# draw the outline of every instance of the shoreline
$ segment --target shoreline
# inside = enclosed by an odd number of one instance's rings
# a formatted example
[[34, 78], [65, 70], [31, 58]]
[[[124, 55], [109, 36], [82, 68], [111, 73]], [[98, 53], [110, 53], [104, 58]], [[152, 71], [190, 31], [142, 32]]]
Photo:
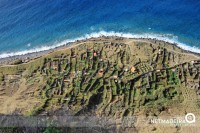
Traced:
[[70, 45], [76, 42], [70, 42], [65, 44], [64, 44], [61, 46], [60, 46], [47, 50], [35, 52], [23, 54], [24, 55], [16, 55], [8, 57], [2, 58], [0, 58], [0, 62], [1, 66], [3, 64], [8, 64], [17, 60], [22, 60], [24, 62], [29, 62], [29, 61], [40, 57], [55, 51], [63, 48], [68, 48], [66, 47], [72, 46]]
[[26, 63], [30, 61], [45, 55], [50, 53], [61, 49], [71, 47], [69, 46], [75, 45], [78, 41], [78, 43], [83, 42], [90, 41], [88, 40], [109, 39], [130, 39], [137, 40], [148, 41], [153, 43], [157, 42], [158, 44], [159, 42], [162, 43], [169, 45], [174, 46], [186, 53], [191, 54], [198, 56], [200, 56], [200, 53], [199, 53], [184, 49], [177, 44], [178, 43], [172, 43], [167, 41], [156, 39], [158, 38], [133, 38], [129, 37], [113, 36], [109, 36], [101, 35], [103, 36], [96, 37], [84, 38], [79, 40], [79, 39], [65, 43], [62, 44], [46, 50], [33, 52], [27, 53], [21, 55], [17, 55], [1, 58], [0, 59], [0, 65], [7, 64], [11, 64], [18, 60], [20, 60], [24, 63]]

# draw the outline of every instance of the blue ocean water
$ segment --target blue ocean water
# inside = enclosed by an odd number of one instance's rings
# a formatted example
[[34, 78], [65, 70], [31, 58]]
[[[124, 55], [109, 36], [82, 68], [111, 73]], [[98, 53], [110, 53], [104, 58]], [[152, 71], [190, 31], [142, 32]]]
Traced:
[[9, 54], [4, 53], [16, 53], [21, 54], [28, 50], [32, 51], [36, 49], [46, 49], [57, 45], [66, 40], [83, 37], [87, 34], [93, 35], [95, 34], [115, 32], [126, 34], [127, 33], [134, 35], [159, 36], [167, 38], [188, 46], [194, 47], [196, 52], [200, 52], [200, 0], [100, 0], [26, 0], [0, 0], [0, 57], [8, 56]]

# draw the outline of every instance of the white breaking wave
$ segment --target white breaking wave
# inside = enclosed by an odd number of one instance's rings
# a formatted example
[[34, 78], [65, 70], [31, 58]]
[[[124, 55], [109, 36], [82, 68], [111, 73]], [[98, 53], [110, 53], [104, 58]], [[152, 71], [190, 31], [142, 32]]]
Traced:
[[155, 39], [175, 44], [180, 47], [184, 49], [185, 50], [192, 51], [190, 52], [200, 53], [200, 49], [196, 47], [189, 46], [185, 44], [178, 41], [178, 37], [171, 34], [158, 34], [150, 33], [138, 34], [126, 33], [110, 31], [111, 32], [101, 31], [99, 32], [94, 32], [90, 34], [87, 34], [81, 37], [72, 39], [68, 39], [58, 43], [54, 44], [51, 46], [44, 46], [38, 47], [28, 50], [21, 51], [17, 52], [5, 53], [0, 54], [0, 58], [13, 57], [11, 56], [23, 55], [31, 53], [39, 52], [48, 50], [53, 49], [57, 47], [62, 46], [68, 43], [74, 42], [78, 40], [82, 40], [90, 38], [96, 38], [102, 36], [115, 36], [129, 38], [144, 38]]

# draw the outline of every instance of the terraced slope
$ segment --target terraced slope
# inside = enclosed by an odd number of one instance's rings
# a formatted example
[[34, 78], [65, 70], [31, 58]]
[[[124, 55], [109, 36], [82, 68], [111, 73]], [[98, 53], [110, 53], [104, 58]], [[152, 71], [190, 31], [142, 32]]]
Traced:
[[46, 114], [58, 110], [63, 107], [73, 114], [83, 114], [84, 111], [91, 112], [98, 116], [111, 116], [116, 119], [125, 116], [141, 115], [141, 113], [146, 116], [155, 115], [159, 115], [163, 113], [174, 113], [184, 113], [190, 111], [199, 115], [200, 69], [200, 56], [188, 53], [173, 45], [158, 41], [152, 40], [117, 38], [112, 38], [99, 38], [78, 42], [71, 47], [53, 52], [47, 55], [31, 61], [27, 63], [22, 63], [11, 65], [1, 66], [0, 71], [0, 113], [7, 114], [13, 114], [13, 113], [29, 115]]

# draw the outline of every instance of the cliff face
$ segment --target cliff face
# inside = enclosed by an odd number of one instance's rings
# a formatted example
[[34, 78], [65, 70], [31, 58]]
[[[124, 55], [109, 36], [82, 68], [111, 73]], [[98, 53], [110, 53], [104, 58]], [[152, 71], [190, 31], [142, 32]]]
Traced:
[[166, 43], [153, 40], [130, 39], [120, 38], [96, 38], [98, 39], [84, 41], [80, 42], [76, 45], [70, 48], [59, 50], [31, 61], [27, 63], [15, 65], [3, 66], [0, 69], [0, 113], [7, 114], [18, 114], [35, 115], [52, 113], [64, 107], [70, 114], [79, 115], [86, 113], [91, 113], [102, 117], [107, 116], [111, 116], [116, 119], [126, 116], [133, 116], [137, 115], [150, 116], [154, 115], [158, 116], [164, 114], [183, 114], [186, 112], [192, 111], [199, 115], [199, 108], [200, 70], [200, 57], [191, 53], [187, 53], [175, 46]]

